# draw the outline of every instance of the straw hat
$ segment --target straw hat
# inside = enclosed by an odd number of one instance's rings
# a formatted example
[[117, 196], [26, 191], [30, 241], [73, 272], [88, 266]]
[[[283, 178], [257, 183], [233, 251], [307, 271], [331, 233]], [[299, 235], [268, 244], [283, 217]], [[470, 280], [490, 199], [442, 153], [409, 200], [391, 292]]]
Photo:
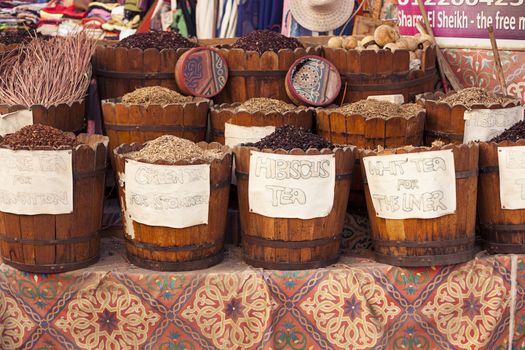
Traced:
[[354, 8], [354, 0], [290, 0], [290, 10], [295, 20], [303, 27], [310, 30], [318, 32], [331, 31], [343, 25], [350, 17]]

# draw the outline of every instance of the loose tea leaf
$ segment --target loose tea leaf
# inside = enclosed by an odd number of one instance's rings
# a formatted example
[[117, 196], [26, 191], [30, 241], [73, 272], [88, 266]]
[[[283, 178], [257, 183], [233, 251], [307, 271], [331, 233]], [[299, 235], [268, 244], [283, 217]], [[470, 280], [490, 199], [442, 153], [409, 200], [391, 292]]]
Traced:
[[277, 52], [281, 49], [288, 49], [305, 48], [297, 39], [293, 38], [287, 37], [279, 33], [267, 30], [257, 30], [259, 31], [254, 31], [240, 38], [233, 44], [233, 48], [239, 48], [248, 51], [256, 51], [261, 54], [267, 51], [272, 51]]
[[73, 135], [67, 134], [60, 130], [49, 126], [39, 124], [35, 124], [24, 127], [15, 133], [7, 135], [0, 142], [0, 146], [8, 147], [15, 150], [22, 149], [31, 149], [31, 150], [49, 147], [54, 148], [61, 148], [68, 147], [73, 148], [80, 144]]
[[125, 94], [122, 98], [122, 102], [132, 104], [143, 104], [147, 105], [152, 104], [164, 105], [180, 103], [189, 102], [193, 100], [193, 96], [185, 96], [175, 91], [159, 86], [153, 86], [151, 87], [147, 87], [136, 89], [135, 91]]
[[297, 148], [302, 149], [306, 151], [310, 148], [320, 149], [327, 148], [332, 149], [336, 146], [322, 138], [321, 136], [310, 133], [302, 128], [287, 125], [276, 128], [275, 132], [265, 137], [258, 142], [254, 143], [247, 143], [242, 146], [255, 147], [259, 149], [264, 149], [266, 148], [274, 150], [279, 149], [283, 149], [288, 151]]
[[362, 100], [354, 103], [344, 105], [340, 107], [329, 109], [329, 111], [333, 111], [348, 115], [354, 114], [358, 114], [368, 119], [371, 118], [380, 118], [387, 119], [396, 117], [405, 118], [410, 118], [425, 110], [419, 104], [411, 103], [400, 105], [385, 101], [371, 100]]
[[124, 39], [117, 44], [117, 47], [121, 47], [130, 49], [133, 48], [138, 48], [144, 50], [150, 48], [154, 48], [159, 50], [166, 49], [191, 48], [197, 47], [197, 44], [185, 38], [177, 32], [145, 32], [143, 33], [136, 33]]
[[522, 120], [515, 124], [511, 127], [498, 136], [495, 137], [488, 142], [494, 142], [498, 143], [506, 140], [513, 141], [517, 141], [525, 138], [525, 121]]
[[219, 149], [203, 149], [193, 142], [192, 141], [180, 138], [170, 135], [165, 135], [151, 141], [146, 142], [144, 147], [138, 151], [126, 154], [127, 157], [132, 159], [149, 163], [153, 163], [159, 161], [170, 163], [175, 163], [179, 161], [186, 161], [190, 162], [198, 160], [202, 160], [207, 162], [211, 162], [215, 159], [220, 159], [224, 153]]
[[299, 107], [285, 102], [280, 100], [268, 98], [260, 97], [256, 98], [252, 98], [244, 102], [235, 109], [238, 111], [245, 111], [249, 113], [264, 112], [271, 112], [284, 113], [289, 111], [293, 111], [299, 109], [304, 109], [303, 105]]
[[503, 104], [508, 102], [514, 100], [514, 98], [507, 96], [498, 96], [488, 92], [481, 88], [475, 87], [463, 89], [451, 95], [444, 96], [438, 100], [441, 102], [449, 103], [451, 105], [457, 105], [462, 104], [469, 108], [473, 105], [478, 104], [483, 104], [487, 105], [494, 104]]

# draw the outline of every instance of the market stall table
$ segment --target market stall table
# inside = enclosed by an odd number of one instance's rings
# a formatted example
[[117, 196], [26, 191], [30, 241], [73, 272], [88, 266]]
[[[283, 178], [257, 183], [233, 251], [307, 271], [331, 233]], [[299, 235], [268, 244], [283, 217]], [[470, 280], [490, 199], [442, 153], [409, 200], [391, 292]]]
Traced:
[[513, 339], [513, 350], [525, 347], [525, 256], [507, 255], [493, 257], [482, 254], [467, 264], [435, 268], [407, 269], [380, 264], [365, 258], [351, 258], [346, 254], [337, 265], [322, 269], [289, 272], [255, 269], [241, 262], [240, 249], [231, 247], [224, 262], [213, 268], [192, 272], [163, 273], [139, 269], [125, 262], [122, 242], [114, 238], [107, 238], [102, 241], [104, 249], [101, 261], [92, 267], [74, 272], [55, 275], [37, 275], [20, 272], [2, 264], [0, 271], [0, 348], [6, 349], [309, 349], [508, 349], [509, 339]]

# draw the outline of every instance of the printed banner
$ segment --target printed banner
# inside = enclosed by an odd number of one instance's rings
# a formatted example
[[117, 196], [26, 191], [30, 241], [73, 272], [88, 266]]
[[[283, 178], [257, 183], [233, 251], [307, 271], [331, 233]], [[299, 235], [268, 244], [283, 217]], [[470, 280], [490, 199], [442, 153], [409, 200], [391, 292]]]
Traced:
[[[498, 43], [498, 48], [503, 49], [522, 48], [525, 43], [525, 0], [424, 0], [425, 7], [428, 15], [429, 21], [437, 40], [441, 47], [473, 47], [491, 49], [487, 28], [492, 24]], [[415, 26], [421, 15], [417, 0], [398, 0], [398, 6], [400, 30], [402, 35], [414, 35], [417, 31]]]
[[251, 151], [249, 178], [249, 206], [251, 212], [274, 218], [289, 218], [310, 219], [329, 215], [333, 207], [335, 184], [335, 158], [334, 154], [324, 155], [300, 155], [276, 154]]
[[377, 217], [390, 219], [435, 218], [454, 213], [456, 209], [456, 188], [454, 159], [452, 150], [365, 157], [363, 160], [369, 189]]
[[176, 228], [183, 228], [208, 223], [208, 218], [210, 191], [210, 164], [173, 166], [143, 163], [127, 159], [125, 166], [125, 197], [128, 215], [134, 221], [148, 225]]
[[257, 126], [250, 127], [235, 125], [236, 124], [225, 123], [225, 145], [232, 147], [240, 144], [247, 143], [254, 143], [259, 141], [266, 136], [274, 132], [276, 127], [272, 126], [255, 127]]
[[464, 115], [465, 125], [464, 138], [463, 143], [467, 143], [471, 141], [488, 141], [497, 136], [518, 122], [524, 119], [524, 112], [523, 105], [511, 108], [495, 109], [474, 109], [469, 111], [465, 111]]
[[525, 146], [515, 146], [513, 147], [498, 147], [498, 156], [500, 183], [500, 193], [501, 209], [525, 209]]
[[0, 136], [4, 136], [15, 132], [19, 130], [25, 126], [33, 124], [33, 115], [31, 110], [24, 109], [26, 110], [21, 110], [14, 112], [5, 114], [0, 116]]
[[73, 182], [72, 159], [72, 150], [42, 151], [13, 150], [0, 148], [0, 211], [10, 213], [22, 215], [55, 214], [64, 214], [73, 212]]

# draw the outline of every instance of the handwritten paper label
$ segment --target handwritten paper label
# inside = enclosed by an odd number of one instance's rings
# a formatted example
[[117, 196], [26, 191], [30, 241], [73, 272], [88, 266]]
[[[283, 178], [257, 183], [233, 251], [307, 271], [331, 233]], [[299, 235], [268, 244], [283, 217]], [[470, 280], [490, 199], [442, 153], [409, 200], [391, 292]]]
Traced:
[[465, 125], [464, 138], [463, 142], [467, 143], [471, 141], [488, 141], [499, 135], [505, 130], [509, 128], [516, 123], [524, 119], [524, 111], [523, 106], [517, 106], [517, 107], [498, 109], [473, 109], [464, 113]]
[[404, 96], [401, 94], [392, 94], [390, 95], [375, 95], [369, 96], [368, 95], [367, 100], [371, 100], [384, 101], [393, 103], [398, 104], [403, 104], [404, 102]]
[[31, 151], [23, 150], [15, 151], [8, 149], [0, 149], [0, 211], [22, 215], [55, 214], [71, 213], [73, 209], [73, 191], [72, 150], [47, 151]]
[[327, 216], [332, 210], [334, 198], [335, 180], [335, 158], [334, 154], [324, 155], [299, 155], [275, 154], [251, 151], [249, 178], [249, 206], [251, 212], [274, 218], [293, 218], [308, 219]]
[[498, 156], [500, 183], [500, 193], [501, 209], [525, 209], [525, 146], [514, 146], [512, 147], [498, 147]]
[[210, 191], [210, 164], [176, 166], [172, 165], [161, 165], [144, 163], [127, 159], [125, 167], [125, 198], [128, 213], [133, 220], [147, 225], [177, 228], [183, 228], [208, 223], [208, 218]]
[[368, 184], [374, 208], [378, 217], [390, 219], [429, 218], [435, 218], [454, 213], [456, 209], [456, 188], [454, 160], [452, 150], [367, 157], [363, 159]]
[[236, 124], [225, 123], [225, 145], [232, 147], [244, 143], [257, 142], [266, 136], [274, 132], [276, 128], [273, 126], [255, 127], [250, 127], [235, 125]]
[[33, 124], [33, 115], [31, 110], [24, 109], [26, 110], [21, 110], [14, 112], [5, 114], [0, 116], [0, 136], [4, 136], [15, 132], [19, 130], [25, 126]]

